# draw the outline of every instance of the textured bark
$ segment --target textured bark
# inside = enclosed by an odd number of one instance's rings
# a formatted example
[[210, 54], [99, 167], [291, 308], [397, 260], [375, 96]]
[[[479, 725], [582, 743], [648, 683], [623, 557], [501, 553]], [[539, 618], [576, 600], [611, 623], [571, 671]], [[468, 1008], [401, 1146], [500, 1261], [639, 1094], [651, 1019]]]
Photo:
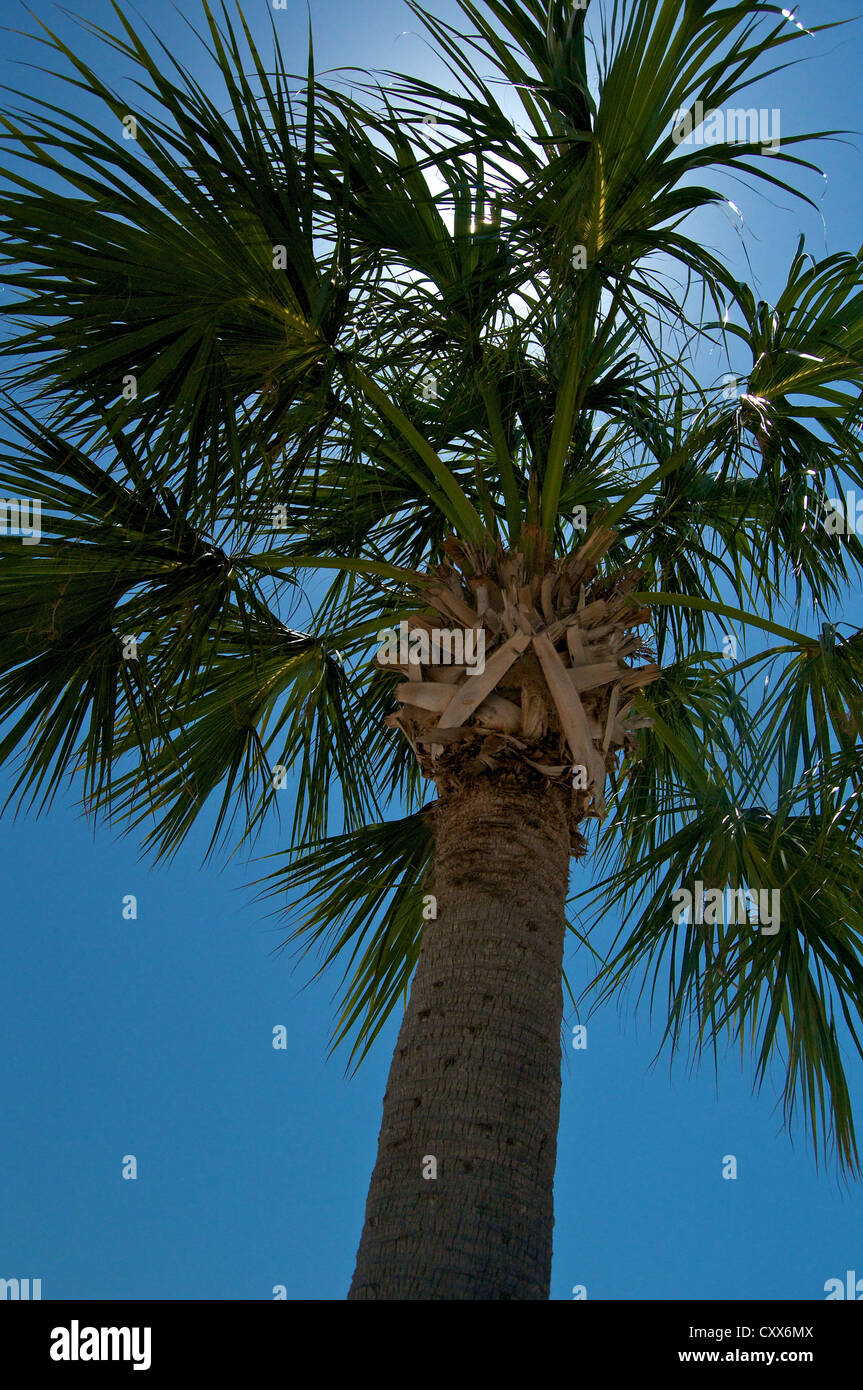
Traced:
[[[441, 800], [436, 811], [435, 891], [438, 917], [425, 925], [420, 956], [388, 1080], [376, 1166], [372, 1176], [351, 1299], [539, 1300], [548, 1298], [553, 1226], [553, 1184], [560, 1102], [562, 967], [570, 844], [566, 796], [556, 787], [506, 789], [487, 781]], [[423, 1161], [437, 1159], [437, 1178], [423, 1178]]]

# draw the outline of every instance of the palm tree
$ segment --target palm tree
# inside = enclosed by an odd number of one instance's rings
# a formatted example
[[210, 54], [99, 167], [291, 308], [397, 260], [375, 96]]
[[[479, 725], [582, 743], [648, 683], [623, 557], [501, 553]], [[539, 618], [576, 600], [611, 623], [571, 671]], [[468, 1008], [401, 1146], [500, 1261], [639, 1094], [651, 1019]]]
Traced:
[[[291, 938], [344, 970], [335, 1038], [357, 1063], [401, 1000], [407, 1000], [385, 1097], [379, 1148], [350, 1298], [546, 1299], [549, 1287], [570, 859], [590, 857], [600, 876], [577, 934], [588, 952], [593, 924], [613, 912], [620, 936], [596, 969], [594, 1005], [633, 980], [667, 998], [667, 1042], [715, 1054], [723, 1037], [750, 1047], [757, 1081], [781, 1066], [786, 1108], [848, 1175], [860, 1170], [842, 1054], [861, 1049], [861, 712], [863, 633], [829, 619], [860, 572], [863, 548], [824, 501], [863, 481], [858, 414], [863, 371], [863, 279], [856, 255], [814, 260], [800, 244], [775, 307], [760, 303], [699, 240], [690, 215], [721, 201], [728, 176], [802, 198], [802, 133], [765, 152], [763, 130], [704, 140], [700, 120], [728, 110], [804, 31], [774, 4], [652, 0], [461, 0], [458, 29], [408, 2], [452, 76], [452, 89], [410, 76], [330, 78], [291, 75], [277, 43], [262, 57], [239, 9], [214, 14], [205, 0], [205, 41], [219, 85], [210, 92], [117, 5], [114, 31], [83, 25], [107, 47], [106, 72], [133, 71], [126, 97], [42, 24], [39, 38], [69, 84], [68, 110], [32, 94], [4, 116], [3, 283], [11, 289], [1, 486], [9, 498], [40, 499], [42, 539], [2, 541], [0, 756], [17, 759], [14, 798], [43, 807], [72, 778], [89, 813], [142, 833], [146, 850], [173, 855], [206, 805], [214, 807], [211, 849], [251, 845], [292, 776], [291, 852], [261, 888], [305, 907]], [[314, 608], [307, 632], [290, 625], [303, 592]], [[739, 380], [715, 386], [722, 352]]]

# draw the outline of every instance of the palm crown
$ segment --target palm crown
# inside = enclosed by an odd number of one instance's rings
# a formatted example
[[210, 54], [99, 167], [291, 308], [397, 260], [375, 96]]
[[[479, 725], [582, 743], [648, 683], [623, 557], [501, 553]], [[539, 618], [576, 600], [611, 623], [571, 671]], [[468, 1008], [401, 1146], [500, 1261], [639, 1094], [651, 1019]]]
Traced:
[[[79, 774], [86, 807], [144, 831], [157, 854], [174, 853], [208, 802], [215, 807], [212, 844], [249, 841], [279, 803], [279, 768], [296, 777], [291, 857], [266, 886], [309, 897], [298, 938], [346, 968], [337, 1032], [362, 1056], [405, 991], [420, 949], [433, 846], [427, 779], [444, 789], [476, 763], [570, 787], [573, 765], [589, 773], [571, 792], [572, 846], [583, 854], [585, 823], [599, 820], [594, 920], [617, 908], [621, 935], [597, 973], [598, 999], [632, 976], [667, 993], [669, 1039], [716, 1047], [723, 1033], [752, 1048], [759, 1077], [781, 1055], [788, 1116], [799, 1100], [816, 1141], [831, 1140], [843, 1167], [858, 1165], [842, 1050], [857, 1046], [862, 999], [859, 762], [863, 637], [829, 618], [863, 559], [858, 539], [823, 525], [824, 499], [863, 482], [858, 416], [863, 328], [860, 259], [847, 254], [816, 261], [800, 245], [776, 306], [765, 306], [690, 234], [688, 216], [716, 200], [723, 170], [796, 194], [800, 133], [767, 158], [759, 140], [687, 145], [674, 136], [681, 110], [726, 108], [802, 36], [774, 5], [665, 0], [576, 8], [562, 0], [460, 0], [468, 38], [411, 3], [455, 79], [452, 90], [398, 74], [338, 83], [292, 76], [277, 45], [262, 57], [239, 11], [205, 12], [219, 91], [209, 92], [117, 8], [117, 29], [100, 37], [136, 74], [133, 105], [43, 26], [42, 43], [65, 60], [71, 113], [34, 98], [5, 116], [4, 283], [14, 289], [2, 459], [4, 495], [41, 498], [43, 539], [33, 548], [2, 540], [0, 754], [20, 757], [15, 792], [45, 805], [67, 776]], [[781, 889], [783, 931], [767, 936], [722, 917], [712, 926], [670, 918], [673, 890], [693, 883]], [[482, 632], [494, 681], [463, 671], [372, 659], [384, 632]], [[719, 342], [752, 362], [733, 391], [704, 382], [696, 345]], [[75, 113], [78, 89], [102, 101], [102, 120]], [[302, 579], [314, 616], [295, 630]], [[725, 633], [747, 645], [729, 662]]]

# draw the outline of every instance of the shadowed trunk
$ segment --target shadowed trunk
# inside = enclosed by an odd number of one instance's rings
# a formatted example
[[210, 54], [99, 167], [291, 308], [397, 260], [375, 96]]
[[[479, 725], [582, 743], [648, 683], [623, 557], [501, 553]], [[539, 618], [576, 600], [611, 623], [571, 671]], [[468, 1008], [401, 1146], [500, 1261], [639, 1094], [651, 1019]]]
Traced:
[[562, 968], [570, 847], [566, 797], [559, 788], [507, 789], [485, 782], [441, 800], [435, 812], [437, 920], [426, 922], [419, 960], [388, 1080], [376, 1161], [350, 1299], [542, 1300], [549, 1295], [553, 1218], [553, 1185], [560, 1100]]

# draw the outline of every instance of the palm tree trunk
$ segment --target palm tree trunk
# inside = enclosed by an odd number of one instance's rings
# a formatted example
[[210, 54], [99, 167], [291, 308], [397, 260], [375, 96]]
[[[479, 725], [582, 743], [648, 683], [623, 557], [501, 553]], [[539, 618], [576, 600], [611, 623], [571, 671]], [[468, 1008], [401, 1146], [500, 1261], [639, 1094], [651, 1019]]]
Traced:
[[505, 789], [485, 781], [437, 803], [434, 883], [438, 917], [426, 924], [418, 964], [388, 1079], [379, 1144], [350, 1299], [542, 1300], [549, 1295], [553, 1218], [553, 1187], [560, 1102], [562, 995], [561, 977], [570, 848], [567, 800], [558, 787]]

